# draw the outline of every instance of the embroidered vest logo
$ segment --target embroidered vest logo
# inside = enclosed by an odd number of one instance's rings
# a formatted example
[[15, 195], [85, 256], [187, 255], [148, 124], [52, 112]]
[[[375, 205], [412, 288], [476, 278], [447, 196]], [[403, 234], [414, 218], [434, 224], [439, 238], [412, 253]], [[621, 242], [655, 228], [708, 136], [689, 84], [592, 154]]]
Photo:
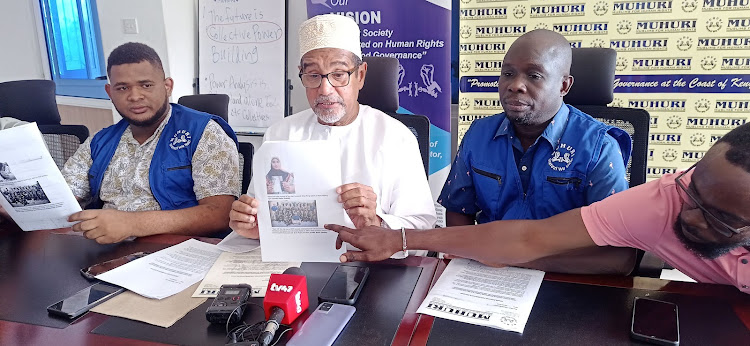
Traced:
[[170, 140], [170, 148], [174, 150], [178, 150], [188, 146], [191, 142], [191, 137], [190, 133], [186, 130], [178, 130], [175, 134]]
[[563, 171], [567, 169], [571, 164], [576, 151], [572, 146], [561, 143], [558, 148], [553, 154], [551, 158], [548, 160], [548, 164], [553, 170], [558, 171]]

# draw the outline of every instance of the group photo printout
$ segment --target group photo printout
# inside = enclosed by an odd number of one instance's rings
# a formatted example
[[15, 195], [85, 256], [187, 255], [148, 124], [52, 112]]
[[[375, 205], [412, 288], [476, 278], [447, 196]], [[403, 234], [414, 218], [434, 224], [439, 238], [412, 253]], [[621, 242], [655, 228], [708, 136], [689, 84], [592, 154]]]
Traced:
[[66, 221], [71, 214], [81, 211], [80, 206], [47, 149], [42, 135], [35, 122], [0, 131], [0, 205], [23, 231], [30, 231], [71, 227], [74, 223]]
[[338, 262], [345, 249], [335, 249], [336, 233], [322, 228], [326, 224], [344, 224], [347, 216], [337, 199], [338, 195], [335, 190], [341, 183], [340, 146], [338, 141], [265, 141], [253, 157], [253, 186], [255, 197], [260, 203], [257, 215], [257, 219], [262, 247], [262, 261], [267, 262]]
[[522, 333], [525, 327], [535, 301], [545, 273], [543, 271], [512, 267], [495, 268], [467, 259], [454, 259], [453, 258], [416, 312], [456, 321]]

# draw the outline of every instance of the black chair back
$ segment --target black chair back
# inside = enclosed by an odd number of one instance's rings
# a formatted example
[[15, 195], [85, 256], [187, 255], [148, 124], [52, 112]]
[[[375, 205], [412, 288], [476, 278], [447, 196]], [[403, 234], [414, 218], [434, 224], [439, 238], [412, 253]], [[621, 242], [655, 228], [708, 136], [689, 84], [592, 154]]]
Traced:
[[254, 152], [254, 147], [251, 143], [239, 142], [239, 160], [240, 174], [242, 179], [241, 182], [241, 189], [240, 194], [244, 194], [247, 193], [252, 175], [252, 160]]
[[643, 109], [612, 107], [606, 106], [613, 101], [613, 86], [615, 74], [616, 51], [609, 48], [573, 48], [571, 72], [575, 80], [570, 91], [564, 98], [564, 102], [573, 106], [605, 123], [622, 129], [630, 135], [632, 142], [632, 150], [631, 157], [626, 168], [626, 172], [630, 187], [640, 185], [646, 181], [646, 170], [648, 155], [649, 113]]
[[203, 112], [218, 116], [228, 122], [228, 108], [230, 99], [228, 95], [224, 94], [200, 94], [196, 95], [188, 95], [180, 97], [178, 101], [178, 104]]
[[429, 176], [429, 154], [430, 148], [429, 144], [430, 136], [430, 121], [425, 115], [399, 114], [394, 113], [389, 115], [397, 120], [401, 121], [416, 137], [422, 160], [426, 175]]
[[48, 149], [52, 157], [59, 169], [62, 169], [67, 161], [76, 151], [79, 147], [89, 136], [89, 131], [87, 127], [83, 125], [38, 125], [39, 129], [42, 134]]
[[11, 81], [0, 83], [0, 117], [11, 117], [30, 122], [35, 122], [39, 125], [60, 125], [61, 119], [56, 101], [56, 86], [54, 81], [50, 80], [21, 80], [19, 81]]

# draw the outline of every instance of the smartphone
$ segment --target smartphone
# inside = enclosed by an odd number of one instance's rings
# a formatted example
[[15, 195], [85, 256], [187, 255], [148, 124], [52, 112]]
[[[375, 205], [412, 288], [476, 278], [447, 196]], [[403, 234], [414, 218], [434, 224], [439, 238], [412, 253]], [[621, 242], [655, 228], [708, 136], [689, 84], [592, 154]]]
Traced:
[[82, 290], [71, 296], [51, 305], [47, 308], [48, 312], [52, 314], [65, 317], [69, 319], [75, 319], [97, 305], [124, 291], [124, 288], [104, 283], [97, 283]]
[[678, 309], [676, 304], [658, 300], [636, 297], [634, 303], [631, 330], [631, 338], [659, 345], [679, 345], [679, 332]]
[[355, 303], [369, 274], [369, 268], [342, 264], [337, 267], [319, 294], [319, 302], [330, 302], [351, 305]]
[[86, 268], [81, 269], [80, 272], [86, 279], [91, 280], [96, 280], [95, 277], [96, 276], [113, 269], [130, 262], [136, 259], [146, 256], [150, 254], [149, 252], [138, 252], [124, 256], [111, 260], [99, 263]]
[[323, 302], [316, 309], [304, 323], [295, 333], [286, 344], [289, 346], [318, 346], [322, 345], [329, 346], [333, 343], [344, 328], [356, 310], [354, 306]]

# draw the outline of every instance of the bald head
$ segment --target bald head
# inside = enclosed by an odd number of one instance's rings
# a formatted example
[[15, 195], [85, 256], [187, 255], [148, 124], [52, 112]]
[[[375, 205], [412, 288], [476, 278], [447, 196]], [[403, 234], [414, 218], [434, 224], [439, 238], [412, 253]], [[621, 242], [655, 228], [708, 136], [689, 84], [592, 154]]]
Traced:
[[569, 75], [572, 58], [572, 50], [569, 43], [565, 37], [558, 33], [550, 30], [542, 29], [538, 29], [529, 32], [519, 37], [510, 47], [506, 56], [518, 53], [521, 54], [527, 54], [533, 52], [539, 55], [543, 61], [552, 63], [556, 66], [555, 70], [563, 75]]
[[516, 127], [521, 126], [539, 127], [550, 121], [561, 107], [563, 98], [568, 92], [573, 83], [573, 79], [570, 75], [570, 69], [572, 57], [572, 51], [568, 42], [563, 36], [555, 32], [547, 30], [534, 30], [521, 36], [512, 44], [504, 58], [501, 69], [501, 76], [499, 80], [499, 88], [500, 100], [508, 119], [512, 121]]

